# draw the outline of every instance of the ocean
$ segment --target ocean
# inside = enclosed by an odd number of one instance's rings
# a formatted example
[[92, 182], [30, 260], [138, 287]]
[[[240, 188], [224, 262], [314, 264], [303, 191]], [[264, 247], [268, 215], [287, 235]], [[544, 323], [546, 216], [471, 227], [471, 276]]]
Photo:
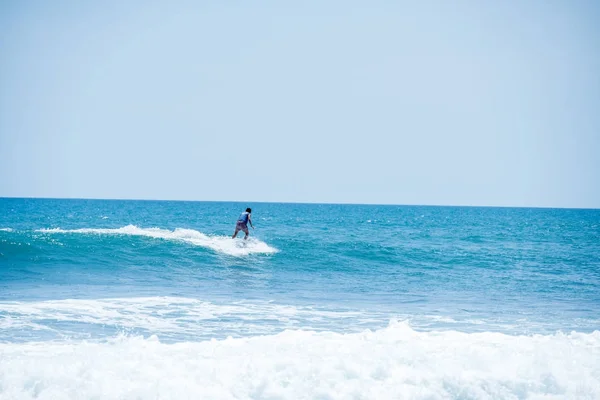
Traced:
[[[157, 201], [27, 199], [5, 198], [0, 199], [0, 399], [600, 399], [600, 210], [508, 208]], [[255, 227], [248, 241], [230, 239], [237, 217], [250, 206]]]

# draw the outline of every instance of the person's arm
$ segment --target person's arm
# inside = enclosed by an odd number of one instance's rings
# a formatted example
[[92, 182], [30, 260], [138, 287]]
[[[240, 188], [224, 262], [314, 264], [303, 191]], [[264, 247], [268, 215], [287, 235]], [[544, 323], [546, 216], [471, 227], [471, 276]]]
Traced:
[[248, 220], [252, 228], [254, 229], [254, 227], [252, 223], [251, 216], [251, 214], [248, 215]]

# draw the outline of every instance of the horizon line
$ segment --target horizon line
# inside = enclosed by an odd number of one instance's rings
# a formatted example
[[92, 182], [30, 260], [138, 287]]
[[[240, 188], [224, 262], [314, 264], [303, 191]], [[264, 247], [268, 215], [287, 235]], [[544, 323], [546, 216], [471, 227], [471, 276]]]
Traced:
[[410, 207], [445, 207], [468, 208], [504, 208], [527, 209], [554, 209], [577, 210], [600, 210], [600, 208], [592, 207], [568, 207], [546, 206], [522, 206], [490, 205], [438, 204], [411, 204], [407, 203], [403, 204], [395, 203], [365, 203], [343, 202], [322, 202], [316, 201], [312, 202], [282, 201], [263, 201], [241, 200], [195, 200], [173, 199], [154, 199], [132, 198], [104, 198], [82, 197], [44, 197], [22, 196], [0, 196], [0, 199], [17, 199], [62, 200], [81, 200], [104, 201], [134, 201], [163, 202], [186, 202], [215, 203], [242, 203], [275, 204], [319, 205], [343, 205], [366, 206], [387, 206]]

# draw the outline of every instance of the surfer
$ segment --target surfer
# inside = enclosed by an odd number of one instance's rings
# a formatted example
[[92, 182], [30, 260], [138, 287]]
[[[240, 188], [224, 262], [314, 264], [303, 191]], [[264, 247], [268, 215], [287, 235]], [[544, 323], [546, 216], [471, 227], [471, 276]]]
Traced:
[[245, 234], [244, 240], [248, 239], [249, 233], [247, 225], [249, 223], [253, 230], [254, 228], [251, 219], [251, 208], [247, 208], [246, 211], [241, 214], [238, 219], [236, 223], [235, 231], [232, 237], [233, 238], [235, 239], [237, 235], [240, 230], [244, 232]]

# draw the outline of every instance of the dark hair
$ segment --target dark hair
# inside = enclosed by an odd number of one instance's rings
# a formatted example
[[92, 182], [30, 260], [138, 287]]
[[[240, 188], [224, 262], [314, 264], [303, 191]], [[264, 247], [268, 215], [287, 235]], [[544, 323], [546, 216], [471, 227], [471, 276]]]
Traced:
[[252, 213], [251, 208], [247, 208], [246, 211], [246, 212], [251, 213], [251, 211]]

